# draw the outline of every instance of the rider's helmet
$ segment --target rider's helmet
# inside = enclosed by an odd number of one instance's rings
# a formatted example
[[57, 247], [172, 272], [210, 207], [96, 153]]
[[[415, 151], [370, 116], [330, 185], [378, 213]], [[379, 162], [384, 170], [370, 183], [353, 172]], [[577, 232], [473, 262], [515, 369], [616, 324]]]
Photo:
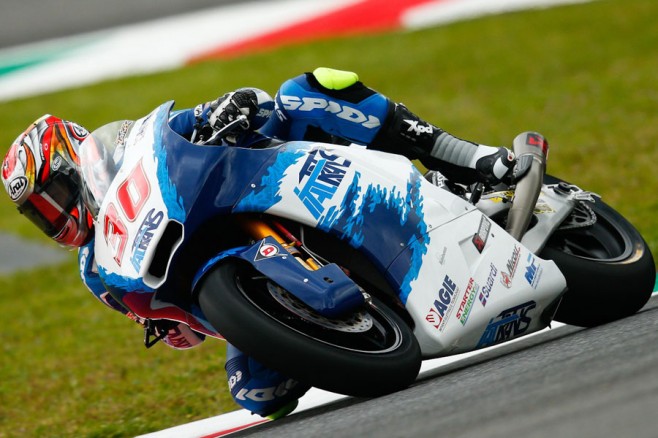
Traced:
[[89, 135], [88, 131], [79, 125], [50, 115], [45, 115], [33, 123], [15, 140], [5, 157], [0, 170], [5, 189], [14, 203], [18, 206], [18, 210], [36, 225], [47, 235], [62, 245], [78, 247], [86, 243], [91, 236], [92, 218], [83, 202], [78, 153], [81, 142]]

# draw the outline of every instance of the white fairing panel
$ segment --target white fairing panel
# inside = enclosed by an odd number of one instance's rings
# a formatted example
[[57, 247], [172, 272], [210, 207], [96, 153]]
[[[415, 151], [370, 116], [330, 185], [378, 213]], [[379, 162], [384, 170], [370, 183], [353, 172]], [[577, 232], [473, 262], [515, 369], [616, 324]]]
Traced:
[[95, 227], [96, 241], [95, 248], [98, 265], [102, 267], [106, 277], [114, 274], [126, 280], [135, 280], [136, 284], [155, 289], [164, 281], [165, 276], [154, 278], [147, 271], [157, 246], [151, 242], [158, 242], [171, 217], [163, 196], [158, 177], [158, 157], [154, 149], [153, 127], [154, 117], [147, 117], [136, 122], [125, 143], [129, 145], [125, 150], [121, 167], [111, 183], [100, 208]]
[[430, 247], [423, 261], [418, 278], [412, 284], [412, 291], [407, 302], [407, 308], [417, 323], [415, 331], [425, 357], [433, 357], [460, 353], [488, 346], [545, 328], [549, 321], [539, 319], [542, 312], [554, 302], [566, 288], [566, 280], [553, 261], [541, 259], [511, 237], [500, 227], [478, 211], [472, 211], [432, 231]]
[[[389, 230], [377, 238], [387, 243], [381, 247], [386, 254], [375, 255], [390, 264], [390, 272], [406, 273], [401, 281], [400, 297], [416, 322], [415, 330], [424, 355], [428, 357], [459, 353], [500, 342], [544, 328], [549, 321], [539, 316], [556, 301], [566, 288], [566, 281], [554, 263], [538, 257], [469, 203], [417, 176], [417, 172], [410, 161], [403, 157], [371, 151], [364, 155], [360, 149], [318, 144], [299, 159], [291, 160], [277, 182], [276, 194], [281, 199], [266, 210], [272, 214], [287, 217], [318, 228], [338, 230], [357, 248], [363, 242], [366, 223], [378, 220], [397, 220], [399, 223], [381, 223], [381, 230]], [[408, 219], [413, 215], [419, 222], [411, 234], [395, 233], [395, 228], [409, 226]], [[396, 212], [392, 215], [378, 215], [372, 210], [383, 205]], [[377, 246], [371, 239], [367, 248]], [[393, 241], [401, 236], [409, 240]], [[405, 250], [413, 254], [405, 258]]]

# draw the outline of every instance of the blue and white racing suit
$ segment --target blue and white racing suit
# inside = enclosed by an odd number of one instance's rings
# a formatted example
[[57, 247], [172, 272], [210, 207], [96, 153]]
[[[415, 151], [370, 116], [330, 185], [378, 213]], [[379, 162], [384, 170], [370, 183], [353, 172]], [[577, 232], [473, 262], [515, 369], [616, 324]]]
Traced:
[[[419, 158], [427, 167], [438, 168], [444, 173], [456, 175], [458, 180], [467, 181], [477, 176], [475, 162], [480, 158], [498, 149], [460, 140], [422, 120], [405, 108], [362, 84], [354, 73], [327, 69], [318, 69], [312, 73], [306, 73], [285, 82], [277, 92], [274, 104], [270, 101], [262, 103], [261, 112], [270, 116], [259, 131], [259, 135], [287, 140], [307, 140], [346, 144], [354, 143], [389, 152], [398, 153], [413, 159]], [[308, 385], [293, 380], [262, 365], [228, 344], [225, 366], [231, 393], [236, 402], [249, 411], [265, 416], [284, 411], [309, 389]], [[80, 273], [86, 286], [103, 303], [137, 321], [143, 323], [138, 317], [132, 315], [113, 299], [103, 286], [95, 269], [93, 240], [79, 250]], [[190, 348], [204, 341], [204, 336], [193, 331], [186, 324], [181, 323], [169, 331], [163, 342], [174, 348]], [[193, 108], [172, 112], [169, 123], [176, 132], [189, 138], [199, 123]], [[206, 122], [210, 111], [209, 104], [204, 104], [202, 116]], [[239, 146], [247, 146], [254, 137], [246, 134]]]

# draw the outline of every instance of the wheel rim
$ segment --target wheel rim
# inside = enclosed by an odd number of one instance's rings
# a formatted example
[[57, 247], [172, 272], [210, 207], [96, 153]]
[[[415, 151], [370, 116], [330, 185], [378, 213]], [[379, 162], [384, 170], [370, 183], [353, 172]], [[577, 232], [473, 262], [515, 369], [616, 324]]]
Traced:
[[270, 294], [276, 300], [285, 308], [299, 317], [322, 327], [332, 330], [351, 333], [364, 333], [371, 329], [374, 323], [371, 315], [364, 311], [357, 311], [345, 318], [339, 319], [328, 318], [321, 315], [304, 305], [301, 301], [284, 289], [272, 282], [267, 282], [267, 287]]
[[[340, 349], [369, 354], [384, 354], [395, 350], [400, 347], [403, 341], [401, 330], [397, 323], [379, 309], [375, 303], [366, 303], [365, 307], [344, 318], [329, 319], [318, 314], [295, 297], [256, 272], [248, 269], [236, 272], [236, 284], [241, 294], [265, 315], [279, 323], [304, 336]], [[284, 302], [279, 298], [285, 294]]]
[[596, 209], [596, 222], [590, 226], [557, 232], [547, 243], [547, 247], [579, 258], [599, 261], [616, 262], [628, 259], [634, 252], [632, 241], [626, 229], [616, 221], [610, 219], [609, 215], [604, 211]]

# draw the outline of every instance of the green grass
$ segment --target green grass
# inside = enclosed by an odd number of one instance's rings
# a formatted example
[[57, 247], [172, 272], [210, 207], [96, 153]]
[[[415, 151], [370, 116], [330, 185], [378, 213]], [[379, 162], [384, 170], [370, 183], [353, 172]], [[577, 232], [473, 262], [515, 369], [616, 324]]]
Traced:
[[[322, 41], [232, 60], [208, 62], [161, 74], [113, 81], [89, 87], [0, 104], [0, 154], [26, 125], [46, 111], [76, 121], [92, 129], [115, 119], [141, 117], [164, 100], [175, 99], [179, 108], [190, 106], [241, 86], [256, 86], [274, 93], [281, 81], [321, 65], [357, 71], [365, 83], [408, 106], [417, 113], [453, 134], [484, 143], [510, 145], [514, 135], [527, 129], [543, 132], [552, 144], [548, 171], [600, 194], [639, 228], [654, 252], [658, 252], [658, 233], [654, 219], [658, 212], [655, 171], [658, 161], [658, 87], [655, 80], [658, 69], [657, 27], [658, 3], [654, 0], [603, 0], [592, 3], [492, 17], [421, 31]], [[3, 316], [2, 379], [0, 383], [0, 436], [133, 436], [235, 409], [227, 391], [223, 369], [224, 344], [212, 341], [192, 351], [177, 352], [160, 345], [148, 351], [141, 346], [141, 332], [134, 323], [106, 309], [85, 291], [78, 278], [74, 254], [63, 266], [0, 279], [0, 300]], [[6, 196], [0, 196], [0, 230], [47, 242], [15, 212]]]

